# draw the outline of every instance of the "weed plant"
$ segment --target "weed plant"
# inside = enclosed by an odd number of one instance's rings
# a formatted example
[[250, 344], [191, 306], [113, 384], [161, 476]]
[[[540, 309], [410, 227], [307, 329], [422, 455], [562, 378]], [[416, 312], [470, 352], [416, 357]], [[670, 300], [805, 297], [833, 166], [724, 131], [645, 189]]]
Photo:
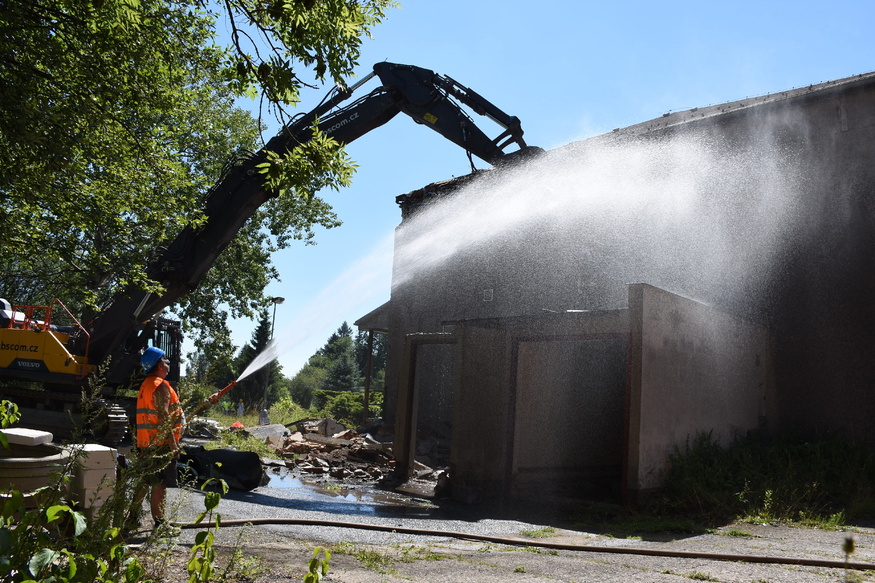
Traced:
[[[147, 579], [146, 570], [123, 540], [121, 528], [112, 524], [115, 513], [107, 510], [105, 523], [89, 525], [87, 517], [67, 500], [70, 477], [75, 465], [82, 455], [82, 448], [70, 447], [68, 459], [51, 483], [27, 494], [14, 490], [5, 493], [0, 514], [0, 581], [47, 581], [92, 583], [98, 581], [125, 581], [131, 583]], [[13, 425], [18, 419], [17, 406], [4, 400], [0, 405], [0, 429]], [[4, 448], [9, 445], [3, 436], [0, 440]]]
[[[155, 529], [138, 549], [126, 543], [127, 530], [139, 521], [138, 512], [141, 508], [134, 503], [134, 494], [142, 488], [144, 476], [153, 473], [171, 460], [161, 460], [153, 456], [132, 456], [124, 466], [119, 468], [112, 484], [100, 484], [100, 490], [107, 489], [104, 500], [73, 500], [70, 481], [83, 460], [85, 432], [73, 435], [73, 440], [65, 446], [66, 459], [48, 485], [27, 493], [10, 489], [0, 500], [0, 581], [30, 583], [42, 582], [65, 583], [142, 583], [155, 581], [166, 566], [176, 536], [171, 529]], [[196, 583], [210, 581], [218, 574], [215, 568], [214, 535], [220, 524], [220, 517], [214, 512], [222, 495], [208, 491], [204, 498], [206, 511], [196, 519], [198, 523], [215, 515], [214, 526], [197, 534], [188, 564], [189, 582]], [[15, 425], [19, 418], [17, 406], [9, 401], [0, 401], [0, 430]], [[98, 390], [82, 396], [93, 401], [99, 397]], [[1, 430], [0, 447], [8, 447], [8, 440]], [[95, 413], [100, 409], [92, 403], [83, 411]], [[94, 421], [85, 418], [84, 427], [94, 427]], [[220, 575], [226, 578], [233, 564]], [[223, 484], [223, 494], [228, 487]]]
[[711, 433], [700, 434], [670, 456], [662, 493], [650, 506], [650, 510], [662, 515], [681, 515], [729, 519], [740, 519], [753, 522], [791, 522], [824, 527], [837, 527], [850, 518], [870, 516], [875, 512], [875, 460], [869, 450], [836, 436], [817, 440], [789, 437], [771, 437], [761, 430], [752, 432], [724, 449]]

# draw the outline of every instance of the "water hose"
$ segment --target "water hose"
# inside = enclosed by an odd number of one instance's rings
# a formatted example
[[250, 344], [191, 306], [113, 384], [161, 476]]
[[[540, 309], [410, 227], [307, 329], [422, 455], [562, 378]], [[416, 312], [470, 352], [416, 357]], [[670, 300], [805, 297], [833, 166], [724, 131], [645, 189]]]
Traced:
[[235, 380], [217, 392], [211, 395], [190, 414], [194, 417], [218, 402], [225, 394], [237, 384], [237, 380]]
[[[396, 526], [312, 519], [278, 518], [255, 518], [253, 519], [221, 520], [221, 527], [268, 525], [291, 525], [348, 528], [424, 536], [447, 537], [513, 546], [536, 547], [557, 550], [679, 558], [792, 565], [865, 571], [875, 570], [875, 563], [858, 562], [797, 557], [751, 555], [643, 548], [639, 547], [606, 547], [594, 545], [567, 544], [540, 540], [527, 540], [449, 531], [422, 529]], [[174, 522], [173, 526], [183, 529], [206, 528], [205, 523], [182, 523]]]

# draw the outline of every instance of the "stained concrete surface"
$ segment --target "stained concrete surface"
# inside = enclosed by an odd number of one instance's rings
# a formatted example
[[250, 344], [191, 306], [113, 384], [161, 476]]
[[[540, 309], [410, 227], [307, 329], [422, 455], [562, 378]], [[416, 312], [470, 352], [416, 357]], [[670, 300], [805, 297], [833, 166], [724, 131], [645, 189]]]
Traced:
[[[504, 544], [439, 535], [423, 536], [390, 531], [383, 532], [338, 526], [279, 524], [221, 528], [215, 543], [225, 556], [237, 547], [260, 567], [243, 579], [257, 583], [275, 583], [300, 580], [316, 546], [334, 548], [326, 581], [362, 582], [414, 581], [444, 583], [448, 581], [659, 582], [677, 582], [689, 579], [727, 582], [792, 583], [851, 581], [875, 581], [875, 571], [845, 571], [841, 568], [713, 559], [712, 554], [843, 562], [842, 544], [847, 536], [854, 536], [856, 548], [852, 561], [875, 565], [875, 529], [861, 526], [838, 532], [773, 525], [730, 524], [711, 533], [691, 536], [619, 538], [588, 532], [584, 525], [561, 525], [554, 517], [540, 521], [488, 517], [481, 509], [450, 503], [433, 504], [423, 499], [389, 496], [380, 500], [339, 492], [334, 496], [314, 491], [262, 487], [250, 492], [230, 492], [218, 507], [224, 521], [261, 519], [305, 519], [409, 529], [463, 533], [481, 537], [507, 537], [517, 544]], [[202, 494], [172, 490], [170, 500], [178, 521], [190, 520], [202, 510]], [[199, 529], [183, 529], [176, 546], [185, 552]], [[521, 533], [549, 526], [557, 529], [551, 536], [534, 538]], [[639, 548], [649, 553], [701, 553], [700, 557], [650, 556], [636, 553]], [[379, 565], [366, 566], [356, 555], [366, 551], [379, 558]], [[583, 546], [590, 550], [568, 550], [567, 545]], [[591, 547], [605, 548], [601, 553]]]

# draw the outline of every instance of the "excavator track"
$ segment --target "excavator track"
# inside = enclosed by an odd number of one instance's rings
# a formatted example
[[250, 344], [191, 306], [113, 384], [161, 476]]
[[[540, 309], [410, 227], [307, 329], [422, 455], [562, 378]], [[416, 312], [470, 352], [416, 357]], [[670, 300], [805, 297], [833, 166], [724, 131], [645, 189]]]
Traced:
[[99, 438], [99, 442], [104, 445], [111, 446], [116, 446], [124, 439], [128, 432], [129, 422], [126, 410], [120, 405], [115, 403], [103, 402], [103, 413], [106, 419], [106, 426], [105, 431]]
[[129, 422], [126, 410], [119, 404], [99, 399], [94, 404], [95, 409], [89, 416], [87, 422], [82, 418], [82, 394], [47, 390], [37, 390], [9, 385], [0, 385], [0, 398], [10, 401], [18, 405], [21, 416], [21, 425], [53, 433], [55, 440], [64, 440], [76, 436], [83, 436], [87, 441], [109, 446], [116, 446], [125, 438], [129, 429]]

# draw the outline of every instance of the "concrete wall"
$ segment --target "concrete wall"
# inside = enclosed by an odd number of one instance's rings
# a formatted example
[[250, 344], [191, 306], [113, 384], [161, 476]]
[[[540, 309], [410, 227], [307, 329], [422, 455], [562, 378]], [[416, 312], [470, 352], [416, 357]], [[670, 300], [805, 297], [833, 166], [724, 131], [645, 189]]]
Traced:
[[698, 434], [710, 432], [723, 445], [730, 445], [734, 438], [765, 423], [775, 424], [777, 411], [772, 338], [764, 327], [746, 322], [714, 309], [648, 285], [636, 284], [629, 287], [631, 342], [627, 487], [633, 491], [646, 491], [660, 486], [660, 475], [666, 466], [667, 456], [676, 448], [682, 448]]
[[[489, 207], [476, 207], [477, 188], [453, 194], [453, 185], [432, 188], [429, 200], [459, 198], [454, 215], [419, 214], [411, 197], [398, 233], [389, 320], [387, 419], [396, 418], [405, 334], [463, 329], [452, 424], [453, 462], [461, 479], [507, 486], [514, 482], [514, 465], [530, 463], [514, 433], [524, 417], [515, 407], [543, 389], [518, 363], [552, 358], [527, 342], [514, 318], [550, 321], [546, 311], [585, 310], [633, 311], [631, 372], [627, 476], [630, 489], [653, 488], [667, 450], [699, 431], [714, 430], [722, 439], [752, 426], [765, 414], [772, 429], [790, 428], [816, 433], [837, 430], [875, 445], [871, 422], [875, 414], [875, 268], [875, 74], [753, 100], [680, 112], [550, 152], [544, 164], [560, 162], [539, 179], [510, 186], [507, 197], [523, 191], [530, 220], [444, 255], [444, 248], [467, 233], [441, 239], [441, 230], [471, 213], [481, 217], [513, 210], [503, 197]], [[584, 181], [575, 179], [544, 185], [554, 174], [588, 166], [618, 177], [617, 200], [631, 188], [642, 188], [638, 198], [650, 201], [620, 220], [595, 206], [590, 214], [570, 212], [591, 207], [588, 190], [551, 216], [536, 214], [563, 189], [576, 190]], [[656, 204], [678, 193], [657, 186], [667, 176], [677, 176], [689, 199], [684, 206], [660, 214]], [[626, 147], [655, 159], [642, 177], [623, 153]], [[397, 253], [404, 239], [424, 233], [426, 243], [412, 256]], [[411, 278], [407, 268], [432, 254], [446, 258]], [[714, 164], [703, 169], [674, 154], [679, 150]], [[763, 328], [774, 334], [774, 356], [767, 361]], [[619, 152], [605, 164], [591, 164], [606, 146]], [[629, 297], [628, 283], [643, 282], [679, 296], [640, 287]], [[502, 182], [486, 173], [464, 182], [497, 185]], [[447, 392], [424, 378], [420, 392]], [[675, 222], [678, 214], [692, 210], [688, 223]], [[474, 325], [478, 321], [502, 322], [501, 326]], [[602, 196], [611, 201], [610, 184]], [[582, 375], [570, 369], [563, 376]]]
[[622, 479], [628, 343], [625, 333], [614, 337], [600, 338], [575, 337], [519, 341], [517, 352], [517, 371], [512, 468], [512, 497], [542, 496], [548, 493], [565, 497], [601, 496], [611, 493], [618, 494]]
[[[777, 408], [786, 425], [811, 434], [837, 432], [875, 446], [875, 432], [869, 430], [875, 409], [872, 391], [875, 383], [875, 271], [872, 267], [875, 249], [875, 77], [871, 74], [764, 99], [760, 105], [750, 99], [697, 119], [702, 112], [681, 112], [673, 126], [671, 115], [662, 129], [643, 124], [618, 133], [631, 137], [670, 141], [690, 136], [717, 144], [726, 155], [762, 160], [762, 166], [782, 164], [787, 168], [786, 179], [793, 186], [782, 195], [782, 230], [769, 245], [776, 251], [775, 268], [763, 281], [751, 282], [743, 267], [756, 256], [744, 254], [752, 233], [743, 228], [776, 211], [767, 197], [751, 198], [746, 192], [767, 191], [756, 183], [735, 185], [729, 195], [738, 197], [739, 208], [725, 213], [718, 228], [737, 233], [730, 243], [745, 260], [728, 268], [718, 287], [703, 290], [693, 275], [666, 288], [768, 325], [776, 337], [778, 380]], [[706, 266], [699, 266], [702, 281], [710, 275]], [[660, 284], [653, 279], [637, 280]]]
[[456, 485], [470, 487], [489, 496], [500, 495], [506, 478], [506, 462], [510, 445], [508, 438], [510, 429], [508, 422], [512, 403], [507, 389], [511, 383], [509, 338], [504, 331], [487, 327], [457, 326], [456, 330], [460, 344], [460, 384], [456, 394], [451, 457], [451, 475]]
[[618, 493], [622, 481], [628, 321], [625, 311], [540, 315], [532, 317], [478, 320], [454, 323], [461, 362], [454, 417], [451, 472], [454, 481], [492, 496], [519, 497], [537, 489], [540, 496], [559, 495], [576, 485], [578, 496], [585, 491], [587, 479], [599, 487], [607, 480], [612, 491]]

